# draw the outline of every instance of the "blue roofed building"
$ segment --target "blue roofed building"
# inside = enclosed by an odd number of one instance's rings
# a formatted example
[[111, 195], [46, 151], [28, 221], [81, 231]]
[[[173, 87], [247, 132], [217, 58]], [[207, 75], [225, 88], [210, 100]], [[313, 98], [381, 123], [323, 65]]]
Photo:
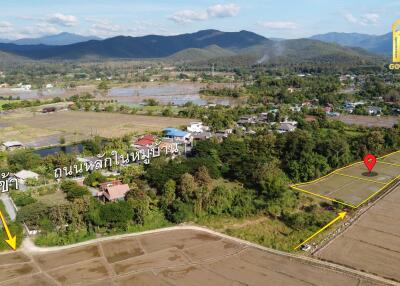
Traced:
[[191, 133], [186, 132], [182, 130], [175, 128], [165, 128], [163, 131], [163, 133], [164, 137], [173, 139], [175, 142], [182, 143], [191, 143], [192, 141], [192, 137]]

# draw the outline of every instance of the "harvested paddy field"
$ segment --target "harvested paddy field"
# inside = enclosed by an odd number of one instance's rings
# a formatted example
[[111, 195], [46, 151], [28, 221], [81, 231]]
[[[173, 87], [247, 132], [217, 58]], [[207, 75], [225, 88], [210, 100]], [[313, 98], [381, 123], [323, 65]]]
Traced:
[[42, 251], [31, 252], [25, 249], [14, 253], [0, 255], [0, 285], [150, 285], [212, 285], [297, 285], [346, 285], [350, 286], [383, 285], [374, 280], [345, 271], [330, 269], [324, 265], [254, 247], [247, 243], [206, 231], [189, 229], [172, 229], [153, 233], [136, 235], [122, 238], [113, 238], [70, 248], [58, 249], [54, 251]]
[[400, 188], [398, 187], [393, 191], [375, 204], [341, 235], [317, 253], [317, 257], [330, 261], [384, 277], [400, 282]]
[[305, 183], [296, 184], [291, 186], [293, 189], [331, 201], [338, 202], [353, 208], [357, 208], [392, 184], [400, 175], [400, 152], [395, 152], [379, 158], [372, 172], [369, 173], [363, 162], [358, 162], [337, 170], [316, 180]]
[[166, 127], [175, 127], [188, 124], [191, 119], [133, 115], [113, 113], [104, 113], [72, 111], [62, 111], [46, 114], [22, 111], [5, 115], [0, 117], [0, 126], [6, 126], [0, 128], [0, 137], [9, 140], [17, 140], [27, 144], [33, 144], [37, 141], [41, 141], [43, 146], [47, 145], [45, 140], [49, 141], [49, 145], [53, 144], [55, 138], [65, 137], [68, 142], [77, 141], [89, 138], [96, 135], [109, 138], [121, 136], [125, 134], [134, 132], [141, 133], [155, 131], [159, 131]]
[[354, 115], [345, 115], [343, 114], [337, 117], [332, 117], [332, 120], [337, 120], [342, 122], [346, 124], [351, 124], [364, 126], [369, 127], [382, 127], [391, 128], [396, 124], [398, 123], [399, 119], [397, 116], [376, 116]]

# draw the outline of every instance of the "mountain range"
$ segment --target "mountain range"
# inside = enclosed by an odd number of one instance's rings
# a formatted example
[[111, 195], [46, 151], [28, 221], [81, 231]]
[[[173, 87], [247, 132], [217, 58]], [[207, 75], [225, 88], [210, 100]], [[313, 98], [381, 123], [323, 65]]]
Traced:
[[57, 46], [73, 44], [87, 41], [92, 40], [101, 40], [101, 38], [94, 36], [84, 36], [67, 32], [63, 32], [58, 34], [45, 36], [37, 38], [25, 38], [14, 40], [0, 39], [0, 43], [10, 43], [20, 45], [48, 45]]
[[388, 33], [383, 35], [374, 35], [355, 33], [344, 33], [330, 32], [332, 33], [321, 34], [310, 37], [312, 39], [321, 41], [329, 43], [335, 43], [344, 46], [353, 47], [357, 47], [362, 48], [370, 52], [378, 54], [386, 55], [390, 55], [392, 51], [392, 33]]
[[[232, 64], [239, 62], [249, 64], [283, 62], [293, 63], [301, 61], [312, 62], [357, 62], [364, 63], [375, 60], [380, 57], [370, 53], [363, 49], [351, 47], [368, 40], [367, 36], [359, 40], [343, 42], [340, 37], [330, 37], [322, 35], [314, 36], [317, 38], [288, 40], [282, 39], [272, 40], [252, 32], [243, 30], [238, 32], [224, 32], [210, 29], [196, 32], [171, 36], [150, 35], [139, 37], [121, 36], [105, 39], [91, 39], [87, 41], [65, 45], [0, 43], [0, 50], [4, 55], [8, 54], [26, 59], [37, 60], [57, 59], [66, 60], [133, 59], [162, 59], [166, 60], [192, 62], [207, 61], [220, 62]], [[377, 45], [370, 45], [377, 49]]]
[[0, 50], [33, 59], [49, 59], [47, 58], [64, 59], [99, 58], [161, 58], [170, 56], [185, 49], [194, 48], [201, 49], [212, 45], [216, 45], [224, 49], [235, 51], [252, 46], [268, 42], [272, 42], [264, 37], [248, 31], [232, 32], [223, 32], [215, 30], [205, 30], [194, 33], [171, 36], [165, 36], [151, 35], [140, 37], [119, 36], [102, 40], [94, 40], [68, 45], [59, 46], [37, 45], [18, 45], [11, 43], [4, 43], [0, 44]]

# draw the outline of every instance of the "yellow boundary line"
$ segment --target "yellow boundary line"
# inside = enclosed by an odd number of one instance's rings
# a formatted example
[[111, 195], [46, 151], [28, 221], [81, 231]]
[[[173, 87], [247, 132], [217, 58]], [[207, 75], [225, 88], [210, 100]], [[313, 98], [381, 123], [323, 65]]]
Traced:
[[335, 202], [348, 206], [352, 208], [357, 208], [357, 206], [356, 206], [339, 201], [325, 196], [315, 193], [299, 188], [298, 188], [294, 186], [289, 186], [292, 188], [299, 191], [316, 196], [327, 200]]
[[394, 182], [399, 178], [400, 178], [400, 175], [396, 177], [388, 183], [386, 184], [380, 189], [376, 192], [360, 203], [356, 206], [357, 208], [375, 196], [387, 187]]
[[333, 173], [339, 175], [346, 177], [353, 178], [359, 180], [371, 182], [379, 184], [381, 184], [385, 185], [387, 183], [384, 183], [377, 181], [363, 178], [355, 176], [343, 174], [338, 172]]
[[400, 151], [400, 150], [396, 151], [395, 151], [380, 157], [377, 159], [382, 159], [394, 154], [399, 153]]
[[400, 164], [388, 163], [390, 162], [377, 161], [377, 163], [380, 163], [393, 166], [400, 167]]
[[328, 174], [314, 180], [308, 182], [302, 183], [298, 183], [290, 186], [292, 186], [305, 185], [315, 183], [325, 178], [334, 174], [339, 171], [352, 166], [358, 164], [362, 163], [360, 162], [355, 162], [357, 163], [353, 163], [349, 165], [338, 169]]
[[[342, 174], [337, 172], [342, 170], [358, 164], [362, 163], [362, 161], [356, 162], [346, 166], [338, 169], [332, 172], [317, 179], [308, 182], [295, 184], [288, 186], [291, 188], [305, 193], [325, 199], [330, 201], [339, 203], [343, 205], [348, 206], [355, 209], [359, 207], [366, 202], [378, 194], [387, 187], [395, 181], [400, 178], [400, 175], [397, 176], [392, 180], [386, 184], [372, 180], [365, 179], [349, 175]], [[325, 178], [335, 174], [336, 174], [357, 179], [360, 180], [364, 180], [380, 184], [384, 184], [384, 186], [364, 200], [356, 206], [351, 204], [336, 200], [322, 195], [305, 190], [297, 187], [297, 186], [302, 185], [306, 185], [310, 184], [315, 183]], [[400, 150], [388, 154], [381, 157], [377, 158], [377, 160], [385, 158], [389, 156], [400, 152]], [[392, 165], [394, 164], [384, 162], [387, 164]], [[400, 165], [393, 165], [399, 167]], [[381, 163], [385, 163], [380, 161], [379, 161]]]

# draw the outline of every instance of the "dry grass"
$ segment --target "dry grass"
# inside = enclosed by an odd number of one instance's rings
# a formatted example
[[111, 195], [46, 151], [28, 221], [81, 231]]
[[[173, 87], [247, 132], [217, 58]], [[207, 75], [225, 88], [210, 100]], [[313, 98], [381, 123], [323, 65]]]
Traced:
[[370, 209], [349, 229], [331, 243], [325, 248], [318, 252], [318, 256], [327, 260], [381, 276], [400, 281], [400, 239], [400, 189], [398, 188], [385, 197]]
[[190, 119], [150, 116], [130, 115], [126, 114], [110, 113], [81, 112], [77, 111], [62, 111], [50, 114], [44, 114], [22, 111], [4, 116], [0, 121], [0, 126], [7, 126], [0, 129], [0, 135], [3, 140], [18, 140], [24, 143], [39, 140], [44, 137], [52, 136], [65, 137], [68, 142], [82, 140], [97, 135], [109, 138], [118, 137], [130, 133], [139, 133], [159, 131], [166, 127], [177, 127], [188, 124], [191, 120]]
[[383, 127], [390, 128], [392, 127], [399, 122], [399, 117], [395, 116], [373, 116], [353, 115], [341, 115], [338, 117], [332, 117], [332, 120], [337, 120], [347, 124], [352, 124], [364, 126], [369, 127]]

